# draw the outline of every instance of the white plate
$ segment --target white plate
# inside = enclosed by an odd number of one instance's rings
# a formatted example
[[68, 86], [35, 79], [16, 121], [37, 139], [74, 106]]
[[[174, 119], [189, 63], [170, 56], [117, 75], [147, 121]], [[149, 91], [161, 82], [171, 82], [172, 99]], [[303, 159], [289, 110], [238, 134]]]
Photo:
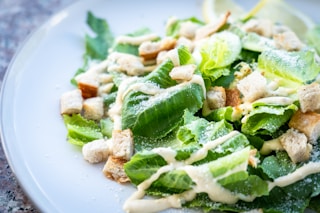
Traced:
[[193, 15], [201, 18], [201, 0], [159, 0], [155, 1], [141, 0], [88, 0], [79, 2], [55, 15], [44, 25], [33, 34], [16, 56], [10, 66], [3, 83], [1, 105], [1, 111], [2, 139], [6, 155], [12, 168], [20, 183], [34, 202], [42, 212], [123, 212], [122, 207], [123, 203], [135, 189], [129, 185], [120, 185], [104, 177], [101, 171], [103, 164], [94, 166], [83, 160], [80, 149], [66, 142], [66, 130], [59, 114], [59, 100], [62, 93], [74, 88], [68, 83], [74, 73], [82, 64], [82, 55], [84, 51], [84, 36], [88, 29], [85, 23], [87, 10], [91, 11], [96, 15], [107, 19], [110, 26], [115, 35], [131, 32], [142, 27], [149, 27], [156, 32], [163, 34], [165, 21], [170, 15], [175, 15], [181, 18], [186, 18]]

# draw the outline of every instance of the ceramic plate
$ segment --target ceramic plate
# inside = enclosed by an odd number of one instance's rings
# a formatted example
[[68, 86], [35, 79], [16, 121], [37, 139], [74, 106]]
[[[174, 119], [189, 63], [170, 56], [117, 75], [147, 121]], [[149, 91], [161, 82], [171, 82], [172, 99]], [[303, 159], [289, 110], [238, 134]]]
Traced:
[[82, 157], [80, 149], [66, 142], [66, 131], [59, 110], [59, 100], [62, 93], [73, 88], [69, 82], [76, 70], [82, 66], [82, 55], [84, 51], [84, 35], [90, 31], [85, 23], [87, 11], [92, 11], [96, 16], [106, 18], [114, 34], [117, 35], [131, 32], [142, 27], [148, 27], [162, 35], [165, 23], [168, 17], [174, 15], [180, 18], [195, 16], [201, 18], [201, 0], [159, 0], [155, 1], [141, 0], [90, 0], [78, 2], [55, 15], [31, 36], [15, 57], [11, 64], [4, 80], [2, 89], [1, 110], [2, 139], [8, 160], [21, 185], [42, 212], [123, 212], [122, 207], [124, 202], [135, 189], [128, 185], [120, 185], [104, 177], [101, 171], [103, 164], [93, 166], [85, 161]]

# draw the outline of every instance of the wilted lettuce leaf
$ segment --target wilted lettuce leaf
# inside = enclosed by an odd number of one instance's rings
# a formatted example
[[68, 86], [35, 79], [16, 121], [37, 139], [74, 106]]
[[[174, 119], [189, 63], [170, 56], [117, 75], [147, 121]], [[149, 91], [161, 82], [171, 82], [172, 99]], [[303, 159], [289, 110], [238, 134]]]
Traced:
[[98, 124], [91, 120], [88, 120], [84, 118], [79, 114], [75, 114], [70, 116], [68, 115], [63, 115], [64, 122], [68, 131], [67, 137], [69, 142], [73, 144], [81, 146], [89, 142], [97, 139], [101, 139], [103, 136], [101, 132], [101, 130]]

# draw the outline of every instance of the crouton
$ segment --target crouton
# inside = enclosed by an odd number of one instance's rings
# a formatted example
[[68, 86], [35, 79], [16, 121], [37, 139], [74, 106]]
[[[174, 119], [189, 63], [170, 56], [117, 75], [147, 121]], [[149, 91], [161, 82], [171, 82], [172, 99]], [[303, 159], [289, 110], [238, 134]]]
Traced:
[[61, 114], [72, 114], [81, 113], [83, 105], [82, 104], [83, 100], [81, 92], [81, 90], [77, 89], [63, 93], [60, 100], [60, 110]]
[[201, 26], [198, 24], [190, 21], [186, 21], [186, 22], [181, 23], [179, 32], [179, 36], [181, 37], [185, 37], [189, 39], [193, 39], [195, 36], [195, 34], [196, 30]]
[[99, 83], [102, 84], [112, 83], [113, 81], [113, 76], [110, 74], [104, 73], [100, 73], [98, 77], [99, 79]]
[[245, 23], [242, 28], [247, 32], [252, 32], [265, 37], [272, 37], [273, 33], [273, 22], [267, 19], [251, 19]]
[[292, 117], [289, 122], [289, 127], [292, 128], [296, 129], [306, 135], [310, 143], [316, 143], [316, 142], [320, 135], [320, 114], [313, 112], [308, 112], [304, 113], [299, 110], [292, 116]]
[[240, 91], [243, 96], [243, 101], [246, 102], [251, 102], [263, 97], [267, 94], [267, 81], [265, 77], [261, 75], [261, 73], [257, 71], [251, 73], [247, 76], [239, 81], [237, 85], [238, 90]]
[[112, 71], [123, 72], [129, 75], [133, 76], [137, 76], [141, 75], [145, 73], [144, 66], [142, 62], [141, 58], [131, 54], [116, 52], [112, 52], [108, 57], [109, 64], [108, 69], [108, 71]]
[[301, 111], [304, 112], [304, 113], [309, 111], [320, 112], [320, 85], [317, 83], [313, 83], [309, 85], [305, 85], [298, 89], [298, 97], [300, 104]]
[[196, 69], [197, 68], [196, 65], [192, 64], [188, 64], [190, 65], [186, 65], [175, 67], [173, 68], [169, 74], [172, 79], [178, 81], [178, 82], [189, 81], [192, 79], [194, 72]]
[[87, 73], [83, 73], [77, 76], [76, 79], [78, 86], [82, 93], [82, 97], [86, 99], [87, 98], [96, 97], [98, 93], [98, 89], [99, 85], [98, 75], [94, 73], [90, 72], [85, 72]]
[[86, 144], [82, 147], [82, 152], [84, 159], [91, 163], [99, 163], [107, 160], [109, 155], [112, 150], [111, 149], [111, 140], [110, 140], [98, 139], [100, 140], [95, 140]]
[[235, 107], [240, 105], [241, 104], [240, 91], [238, 89], [234, 88], [232, 89], [225, 89], [226, 97], [226, 104], [224, 105], [229, 106]]
[[84, 101], [83, 104], [83, 114], [85, 118], [93, 120], [99, 120], [103, 117], [104, 113], [103, 97], [93, 97], [93, 98], [89, 98]]
[[109, 94], [112, 90], [114, 86], [114, 83], [106, 83], [108, 84], [101, 85], [98, 90], [98, 94], [101, 96], [104, 94]]
[[312, 149], [312, 145], [308, 144], [308, 140], [305, 134], [301, 133], [300, 134], [297, 130], [291, 129], [290, 129], [280, 137], [280, 142], [282, 146], [288, 154], [290, 158], [293, 163], [297, 163], [307, 161], [310, 157], [310, 153]]
[[220, 108], [225, 107], [227, 98], [226, 97], [226, 92], [224, 88], [216, 86], [217, 87], [210, 87], [206, 94], [206, 98], [208, 105], [211, 110]]
[[211, 23], [208, 24], [197, 29], [195, 33], [195, 40], [198, 40], [203, 39], [217, 32], [226, 24], [228, 19], [231, 14], [229, 10], [228, 12], [221, 16], [221, 17], [217, 22]]
[[193, 52], [194, 48], [194, 44], [193, 41], [185, 37], [179, 37], [176, 43], [176, 47], [180, 46], [184, 46], [188, 48], [187, 49], [191, 52]]
[[146, 61], [154, 59], [156, 59], [156, 58], [160, 51], [170, 50], [174, 48], [176, 44], [176, 39], [175, 39], [171, 37], [166, 37], [162, 39], [162, 40], [154, 42], [150, 41], [144, 42], [139, 46], [139, 55]]
[[124, 163], [128, 162], [127, 161], [122, 159], [116, 158], [113, 156], [109, 156], [107, 161], [102, 171], [103, 171], [104, 175], [109, 178], [118, 182], [118, 183], [122, 183], [129, 182], [130, 180], [127, 176], [124, 170]]
[[273, 39], [277, 48], [286, 50], [287, 51], [298, 51], [302, 49], [303, 48], [303, 44], [295, 33], [291, 31], [287, 31], [282, 33], [276, 34], [273, 37]]
[[129, 160], [133, 154], [133, 135], [131, 130], [129, 129], [125, 129], [127, 130], [113, 130], [112, 136], [113, 144], [113, 157], [116, 158], [127, 160]]

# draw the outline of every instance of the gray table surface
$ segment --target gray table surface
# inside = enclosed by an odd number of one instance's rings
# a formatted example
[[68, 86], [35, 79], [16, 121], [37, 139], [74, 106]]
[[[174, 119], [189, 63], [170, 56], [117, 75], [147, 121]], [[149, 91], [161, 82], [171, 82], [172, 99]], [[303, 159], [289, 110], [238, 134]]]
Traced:
[[[0, 86], [9, 63], [18, 48], [32, 31], [34, 30], [47, 20], [53, 14], [76, 1], [77, 0], [0, 0]], [[2, 146], [0, 146], [0, 212], [39, 212], [31, 201], [23, 191], [13, 173], [6, 159]], [[319, 0], [307, 0], [303, 1], [299, 0], [290, 0], [294, 5], [305, 12], [318, 23], [320, 23], [319, 4]], [[312, 7], [305, 7], [306, 4]]]

